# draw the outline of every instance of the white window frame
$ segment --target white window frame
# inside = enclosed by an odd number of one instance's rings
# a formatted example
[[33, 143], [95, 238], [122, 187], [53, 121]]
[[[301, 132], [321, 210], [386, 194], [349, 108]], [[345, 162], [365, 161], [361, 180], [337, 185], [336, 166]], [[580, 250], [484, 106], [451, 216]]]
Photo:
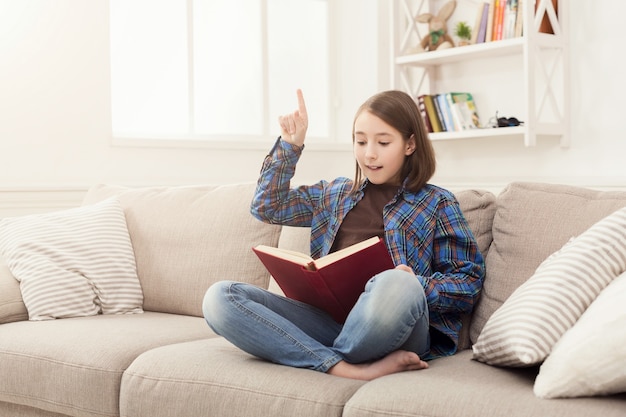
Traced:
[[[248, 149], [266, 149], [268, 142], [276, 138], [279, 132], [277, 121], [274, 126], [269, 119], [269, 112], [268, 41], [267, 0], [260, 0], [262, 10], [262, 33], [263, 57], [262, 61], [263, 95], [263, 134], [251, 136], [239, 135], [203, 135], [193, 134], [158, 137], [149, 135], [133, 136], [116, 135], [112, 133], [112, 145], [122, 147], [179, 148]], [[338, 145], [343, 148], [347, 144], [338, 142], [336, 109], [338, 100], [337, 95], [332, 92], [337, 91], [338, 67], [337, 50], [336, 46], [339, 32], [336, 1], [328, 0], [328, 6], [328, 101], [327, 105], [328, 129], [328, 137], [308, 137], [306, 142], [316, 148], [323, 149], [334, 148]], [[188, 72], [189, 132], [194, 132], [194, 84], [193, 27], [193, 0], [186, 0], [187, 6]], [[297, 107], [294, 90], [294, 105], [293, 109], [284, 109], [289, 112]]]

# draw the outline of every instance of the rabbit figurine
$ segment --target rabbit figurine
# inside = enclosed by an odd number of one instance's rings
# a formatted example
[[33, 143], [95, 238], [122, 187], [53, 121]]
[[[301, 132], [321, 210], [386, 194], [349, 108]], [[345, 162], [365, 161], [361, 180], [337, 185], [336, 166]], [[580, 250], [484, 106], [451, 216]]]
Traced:
[[447, 33], [447, 21], [454, 11], [456, 7], [456, 1], [453, 0], [445, 4], [437, 14], [425, 13], [419, 15], [414, 19], [420, 23], [428, 23], [428, 34], [424, 36], [419, 45], [414, 52], [431, 51], [454, 47], [454, 41]]

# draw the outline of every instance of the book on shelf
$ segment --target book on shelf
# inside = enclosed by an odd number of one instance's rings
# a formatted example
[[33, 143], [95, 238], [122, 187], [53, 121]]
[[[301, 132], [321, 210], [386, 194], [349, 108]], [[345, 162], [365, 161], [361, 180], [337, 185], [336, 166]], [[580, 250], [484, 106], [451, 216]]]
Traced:
[[[419, 96], [418, 101], [424, 103], [425, 111], [431, 126], [435, 130], [429, 131], [434, 133], [443, 132], [451, 132], [475, 129], [480, 127], [480, 121], [476, 105], [472, 94], [468, 92], [449, 92], [446, 93], [430, 95], [424, 94]], [[421, 109], [422, 117], [425, 117]]]
[[439, 100], [437, 99], [437, 95], [430, 95], [431, 98], [435, 109], [435, 113], [437, 114], [437, 118], [441, 127], [441, 131], [444, 132], [447, 130], [444, 122], [444, 118], [442, 110], [440, 106]]
[[493, 34], [493, 27], [494, 19], [495, 1], [497, 0], [490, 0], [488, 13], [487, 16], [488, 21], [487, 22], [487, 26], [486, 37], [485, 42], [489, 42], [492, 40]]
[[524, 4], [523, 0], [518, 0], [517, 11], [516, 16], [514, 33], [513, 37], [521, 37], [523, 34], [523, 15], [524, 17], [523, 10]]
[[516, 21], [518, 10], [518, 0], [507, 0], [506, 10], [504, 14], [503, 31], [503, 39], [509, 39], [514, 37]]
[[453, 97], [453, 94], [459, 94], [457, 93], [446, 93], [445, 97], [447, 101], [447, 104], [450, 110], [451, 117], [454, 127], [454, 131], [458, 131], [465, 130], [465, 125], [461, 111], [459, 107]]
[[308, 255], [298, 252], [263, 245], [255, 246], [253, 250], [287, 297], [303, 302], [328, 312], [338, 323], [343, 323], [364, 289], [368, 280], [379, 273], [395, 267], [392, 259], [383, 240], [378, 237], [374, 237], [314, 260]]
[[441, 94], [436, 94], [435, 96], [436, 102], [441, 113], [441, 117], [442, 125], [444, 126], [444, 130], [448, 132], [452, 132], [456, 130], [455, 127], [454, 122], [452, 118], [451, 108], [448, 104], [445, 93]]
[[418, 107], [420, 109], [420, 113], [424, 119], [426, 128], [427, 128], [429, 133], [436, 133], [445, 131], [445, 126], [443, 125], [443, 121], [436, 99], [433, 95], [426, 94], [422, 94], [417, 97]]
[[432, 123], [433, 127], [433, 133], [441, 132], [444, 130], [441, 123], [435, 104], [434, 100], [432, 95], [425, 95], [424, 99], [426, 106], [427, 111]]
[[491, 0], [479, 3], [473, 39], [474, 43], [481, 43], [513, 38], [522, 36], [523, 26], [523, 0]]
[[489, 3], [484, 2], [479, 5], [476, 28], [479, 30], [475, 30], [476, 37], [473, 39], [474, 43], [484, 43], [486, 38], [488, 17], [489, 11]]
[[450, 94], [455, 108], [459, 113], [459, 117], [461, 121], [462, 129], [460, 130], [468, 130], [480, 128], [480, 121], [475, 103], [472, 94], [467, 92], [451, 92]]
[[427, 110], [424, 98], [425, 98], [425, 95], [421, 95], [419, 96], [418, 97], [418, 108], [419, 110], [425, 125], [426, 129], [429, 133], [433, 132], [433, 128], [431, 120], [427, 111]]
[[504, 25], [504, 12], [506, 9], [506, 4], [507, 0], [496, 0], [495, 5], [493, 11], [493, 32], [491, 36], [491, 41], [497, 41], [502, 40], [503, 31]]
[[433, 99], [431, 95], [424, 94], [419, 96], [418, 97], [418, 103], [424, 103], [425, 110], [426, 112], [426, 116], [430, 125], [431, 130], [428, 132], [437, 133], [443, 131], [442, 127]]
[[[533, 3], [526, 0], [487, 0], [478, 3], [478, 8], [474, 28], [472, 32], [472, 43], [481, 43], [514, 38], [523, 36], [524, 7], [533, 7]], [[554, 33], [547, 14], [544, 14], [541, 19], [541, 23], [539, 28], [539, 32], [548, 33]], [[555, 12], [558, 18], [558, 0], [547, 0], [550, 1]], [[539, 2], [535, 2], [534, 7], [536, 12], [539, 6]]]

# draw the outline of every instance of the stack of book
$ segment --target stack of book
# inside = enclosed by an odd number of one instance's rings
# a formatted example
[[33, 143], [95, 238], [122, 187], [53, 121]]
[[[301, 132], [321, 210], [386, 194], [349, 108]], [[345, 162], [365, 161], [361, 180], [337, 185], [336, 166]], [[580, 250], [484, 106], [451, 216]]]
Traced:
[[471, 94], [466, 92], [449, 92], [449, 93], [429, 95], [425, 94], [418, 96], [418, 106], [425, 123], [426, 128], [431, 133], [460, 131], [480, 128], [480, 121], [475, 103]]
[[478, 7], [476, 21], [472, 35], [472, 43], [481, 43], [513, 38], [522, 36], [523, 22], [523, 0], [491, 0], [481, 2]]

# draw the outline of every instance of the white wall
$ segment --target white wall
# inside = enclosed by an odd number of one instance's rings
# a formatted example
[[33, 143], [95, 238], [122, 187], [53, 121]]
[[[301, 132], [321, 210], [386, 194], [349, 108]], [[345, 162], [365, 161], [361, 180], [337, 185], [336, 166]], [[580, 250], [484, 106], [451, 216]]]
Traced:
[[[255, 181], [263, 157], [274, 140], [270, 137], [266, 146], [228, 150], [205, 147], [166, 148], [113, 146], [111, 138], [108, 60], [108, 2], [104, 0], [0, 0], [0, 215], [44, 209], [53, 190], [65, 192], [49, 207], [61, 207], [78, 201], [84, 189], [97, 181], [133, 185], [211, 183]], [[497, 190], [511, 180], [537, 180], [607, 187], [626, 187], [626, 172], [622, 160], [626, 152], [621, 99], [626, 90], [626, 81], [617, 68], [618, 52], [623, 49], [618, 31], [626, 12], [626, 3], [616, 0], [605, 0], [602, 8], [583, 0], [570, 0], [572, 129], [571, 148], [562, 150], [556, 142], [542, 142], [532, 149], [512, 140], [497, 141], [493, 139], [435, 143], [440, 165], [434, 181], [453, 188], [474, 185]], [[342, 26], [347, 34], [336, 45], [342, 71], [336, 111], [339, 117], [339, 136], [349, 135], [354, 111], [363, 100], [379, 90], [389, 88], [389, 52], [387, 37], [386, 0], [342, 0], [338, 5], [349, 17]], [[311, 147], [305, 153], [298, 169], [296, 182], [306, 182], [343, 175], [352, 176], [354, 166], [349, 148], [327, 149]], [[10, 207], [2, 206], [3, 196], [12, 200]]]

